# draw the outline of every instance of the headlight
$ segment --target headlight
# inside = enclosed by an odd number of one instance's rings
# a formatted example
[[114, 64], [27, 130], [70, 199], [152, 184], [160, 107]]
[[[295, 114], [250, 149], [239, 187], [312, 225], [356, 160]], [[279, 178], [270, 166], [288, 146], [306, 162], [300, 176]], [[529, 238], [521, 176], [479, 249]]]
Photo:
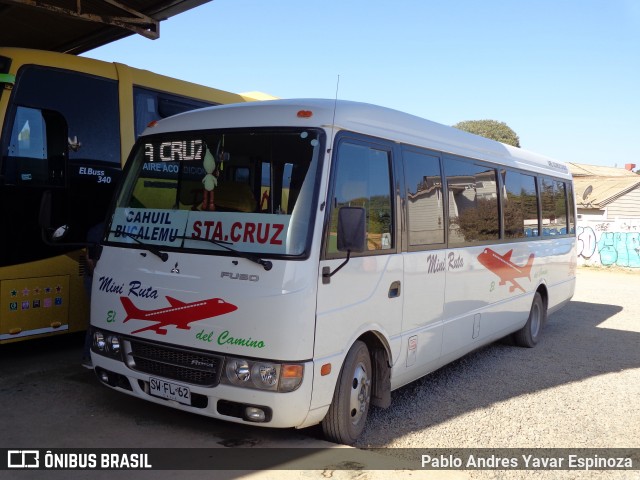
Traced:
[[277, 386], [278, 378], [278, 370], [275, 365], [269, 364], [255, 363], [252, 369], [252, 376], [254, 384], [259, 388], [272, 389]]
[[104, 337], [104, 335], [99, 331], [95, 331], [94, 334], [94, 338], [93, 343], [99, 353], [101, 353], [105, 351], [106, 347], [106, 343]]
[[122, 360], [122, 342], [120, 337], [115, 334], [94, 329], [93, 336], [93, 344], [92, 351], [98, 354], [111, 358]]
[[119, 337], [118, 337], [114, 335], [109, 337], [109, 347], [110, 351], [114, 354], [119, 354], [121, 348], [120, 341]]
[[242, 385], [246, 382], [250, 380], [251, 375], [249, 365], [247, 361], [240, 359], [231, 359], [227, 363], [226, 367], [226, 371], [227, 377], [233, 384], [238, 385]]
[[304, 370], [303, 365], [295, 364], [282, 364], [227, 357], [225, 369], [225, 374], [222, 378], [222, 382], [241, 387], [272, 391], [287, 392], [293, 391], [298, 388], [302, 381]]

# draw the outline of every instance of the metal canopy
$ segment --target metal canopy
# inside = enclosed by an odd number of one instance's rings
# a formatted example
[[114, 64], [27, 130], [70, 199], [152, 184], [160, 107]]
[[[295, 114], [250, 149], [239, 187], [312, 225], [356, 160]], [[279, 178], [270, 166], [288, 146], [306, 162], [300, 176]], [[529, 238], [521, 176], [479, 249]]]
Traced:
[[79, 54], [136, 33], [151, 39], [158, 39], [160, 32], [159, 25], [161, 21], [190, 9], [206, 3], [211, 0], [0, 0], [0, 46], [39, 49], [74, 54]]

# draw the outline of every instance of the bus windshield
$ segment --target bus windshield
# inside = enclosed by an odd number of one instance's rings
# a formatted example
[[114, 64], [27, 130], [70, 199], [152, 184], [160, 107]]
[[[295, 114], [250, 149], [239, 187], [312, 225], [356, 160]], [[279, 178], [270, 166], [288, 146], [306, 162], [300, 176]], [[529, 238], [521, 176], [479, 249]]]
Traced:
[[317, 196], [319, 164], [325, 136], [320, 129], [280, 128], [254, 128], [248, 129], [194, 131], [145, 136], [139, 140], [128, 162], [126, 177], [118, 194], [107, 237], [108, 242], [136, 247], [147, 245], [169, 250], [187, 250], [199, 253], [230, 254], [244, 252], [270, 256], [282, 255], [304, 257], [308, 255]]

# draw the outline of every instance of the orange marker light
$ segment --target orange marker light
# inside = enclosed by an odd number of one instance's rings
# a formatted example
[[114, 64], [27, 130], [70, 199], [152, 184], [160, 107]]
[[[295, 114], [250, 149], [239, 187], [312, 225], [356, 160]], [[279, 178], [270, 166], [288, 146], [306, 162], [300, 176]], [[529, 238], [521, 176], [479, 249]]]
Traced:
[[303, 365], [288, 365], [286, 364], [282, 366], [281, 375], [284, 378], [301, 378], [303, 374]]
[[331, 372], [331, 368], [332, 368], [330, 363], [328, 363], [323, 365], [322, 366], [320, 372], [322, 377], [330, 374]]
[[159, 123], [155, 120], [152, 120], [154, 121], [149, 122], [147, 126], [147, 127], [152, 128], [150, 127], [154, 127]]
[[297, 117], [300, 118], [311, 118], [313, 114], [313, 112], [308, 110], [301, 110], [297, 112]]

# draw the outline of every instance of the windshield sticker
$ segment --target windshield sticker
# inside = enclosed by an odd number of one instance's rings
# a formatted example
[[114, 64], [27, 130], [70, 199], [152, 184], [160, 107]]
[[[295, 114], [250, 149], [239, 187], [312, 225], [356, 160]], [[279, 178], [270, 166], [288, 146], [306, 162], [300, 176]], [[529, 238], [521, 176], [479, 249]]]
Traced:
[[163, 210], [128, 208], [117, 208], [109, 235], [109, 240], [127, 243], [160, 245], [209, 250], [227, 250], [226, 246], [247, 252], [252, 252], [282, 254], [286, 253], [286, 240], [290, 219], [290, 215], [237, 213], [231, 212], [208, 212], [177, 210]]
[[188, 212], [179, 210], [162, 210], [131, 208], [116, 208], [109, 237], [110, 241], [119, 241], [127, 243], [138, 243], [142, 242], [156, 245], [179, 246], [182, 242], [182, 238], [188, 218]]
[[167, 335], [167, 326], [174, 326], [179, 329], [186, 330], [191, 330], [190, 324], [194, 322], [230, 313], [238, 309], [238, 307], [219, 298], [214, 298], [187, 303], [181, 301], [168, 296], [165, 297], [171, 306], [154, 310], [142, 310], [135, 306], [131, 299], [127, 297], [119, 297], [126, 312], [126, 317], [123, 324], [133, 319], [154, 322], [156, 323], [131, 332], [133, 334], [140, 333], [146, 331], [152, 331], [161, 335]]
[[185, 247], [214, 249], [219, 250], [224, 248], [212, 243], [205, 243], [201, 240], [227, 242], [233, 248], [249, 252], [272, 253], [286, 253], [286, 237], [290, 219], [289, 215], [265, 214], [238, 214], [230, 212], [190, 212], [185, 237]]

